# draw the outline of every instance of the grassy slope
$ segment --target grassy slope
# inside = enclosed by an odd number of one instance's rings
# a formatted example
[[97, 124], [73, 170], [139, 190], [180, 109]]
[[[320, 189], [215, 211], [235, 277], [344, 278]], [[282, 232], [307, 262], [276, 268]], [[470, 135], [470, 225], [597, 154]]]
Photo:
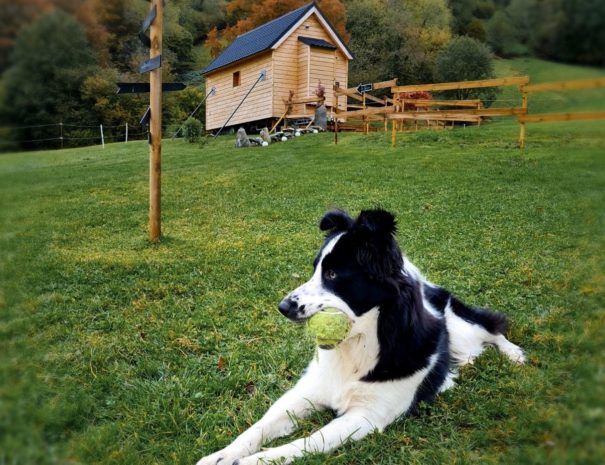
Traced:
[[[281, 296], [306, 278], [321, 237], [315, 225], [324, 210], [336, 206], [355, 211], [379, 204], [398, 213], [402, 247], [432, 280], [447, 286], [470, 303], [502, 309], [512, 318], [511, 339], [527, 349], [531, 363], [516, 368], [492, 350], [463, 372], [458, 387], [444, 395], [417, 418], [403, 419], [382, 434], [344, 448], [327, 458], [307, 457], [303, 463], [597, 463], [605, 453], [603, 343], [605, 268], [605, 139], [602, 122], [528, 126], [528, 149], [521, 155], [514, 147], [518, 128], [506, 120], [476, 129], [401, 135], [397, 149], [390, 149], [388, 135], [344, 135], [335, 148], [330, 135], [311, 136], [263, 149], [235, 150], [227, 137], [201, 148], [178, 141], [163, 144], [163, 243], [149, 246], [146, 239], [147, 146], [143, 143], [63, 151], [0, 156], [0, 463], [189, 463], [223, 445], [254, 421], [295, 380], [313, 351], [298, 327], [287, 325], [274, 309]], [[500, 64], [546, 77], [565, 67], [524, 60]], [[327, 420], [325, 414], [301, 423], [306, 432]], [[593, 70], [569, 68], [560, 75], [575, 78]]]

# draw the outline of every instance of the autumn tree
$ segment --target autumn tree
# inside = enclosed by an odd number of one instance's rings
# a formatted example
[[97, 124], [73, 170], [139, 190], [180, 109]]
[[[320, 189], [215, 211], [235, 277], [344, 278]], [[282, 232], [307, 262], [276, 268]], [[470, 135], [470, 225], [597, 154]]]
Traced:
[[90, 44], [95, 50], [98, 56], [102, 58], [107, 57], [104, 51], [106, 47], [106, 34], [104, 28], [100, 25], [95, 13], [95, 0], [12, 0], [4, 2], [0, 11], [0, 22], [3, 26], [0, 30], [0, 73], [8, 67], [9, 55], [15, 43], [15, 39], [21, 29], [27, 26], [41, 16], [55, 9], [60, 9], [75, 17], [83, 25]]

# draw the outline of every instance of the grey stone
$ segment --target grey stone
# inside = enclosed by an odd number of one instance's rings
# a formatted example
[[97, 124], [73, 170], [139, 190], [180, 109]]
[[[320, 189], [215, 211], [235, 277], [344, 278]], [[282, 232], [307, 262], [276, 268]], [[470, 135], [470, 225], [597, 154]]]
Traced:
[[271, 144], [271, 137], [269, 133], [267, 126], [260, 131], [260, 136], [264, 142], [265, 141]]
[[316, 108], [315, 113], [315, 126], [319, 126], [322, 130], [326, 130], [327, 128], [327, 111], [326, 107], [323, 104]]
[[237, 132], [236, 137], [235, 147], [238, 148], [248, 147], [250, 146], [250, 142], [247, 136], [246, 132], [244, 128], [239, 128]]

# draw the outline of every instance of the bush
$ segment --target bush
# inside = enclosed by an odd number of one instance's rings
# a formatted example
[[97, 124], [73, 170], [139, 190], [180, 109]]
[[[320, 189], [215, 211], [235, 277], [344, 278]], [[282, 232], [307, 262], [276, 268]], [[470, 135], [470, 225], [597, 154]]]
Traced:
[[189, 117], [185, 122], [183, 126], [183, 134], [186, 140], [191, 143], [198, 141], [202, 135], [203, 131], [203, 126], [201, 122], [197, 119], [193, 117]]
[[[475, 39], [468, 37], [457, 37], [441, 50], [436, 59], [435, 76], [435, 82], [452, 82], [474, 80], [490, 79], [495, 77], [492, 55], [489, 47]], [[490, 106], [497, 94], [496, 88], [485, 88], [483, 89], [462, 89], [443, 93], [445, 97], [461, 100], [468, 99], [481, 99], [486, 106]]]

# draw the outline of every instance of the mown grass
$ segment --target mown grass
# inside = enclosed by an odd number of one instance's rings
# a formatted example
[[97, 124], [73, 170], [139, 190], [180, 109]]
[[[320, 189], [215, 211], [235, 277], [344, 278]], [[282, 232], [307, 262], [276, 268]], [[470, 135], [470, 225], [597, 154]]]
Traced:
[[[228, 136], [201, 146], [165, 140], [163, 158], [163, 241], [155, 246], [147, 241], [147, 148], [146, 143], [0, 156], [0, 463], [49, 464], [188, 464], [224, 445], [263, 414], [270, 404], [295, 381], [314, 351], [299, 327], [287, 324], [274, 309], [284, 294], [307, 278], [321, 237], [316, 225], [323, 211], [338, 206], [353, 212], [380, 204], [399, 216], [399, 239], [408, 256], [433, 280], [448, 287], [470, 303], [501, 309], [512, 319], [510, 338], [528, 351], [529, 364], [518, 368], [491, 349], [474, 366], [464, 369], [458, 386], [424, 409], [418, 417], [401, 419], [384, 432], [343, 448], [328, 457], [305, 456], [301, 464], [404, 463], [546, 464], [600, 463], [605, 455], [605, 345], [603, 340], [605, 271], [605, 139], [602, 122], [528, 126], [527, 150], [516, 150], [517, 126], [507, 120], [476, 128], [400, 135], [398, 146], [392, 150], [388, 134], [342, 135], [336, 147], [330, 134], [310, 136], [262, 149], [235, 150]], [[330, 417], [320, 413], [300, 424], [304, 433], [315, 429]]]

